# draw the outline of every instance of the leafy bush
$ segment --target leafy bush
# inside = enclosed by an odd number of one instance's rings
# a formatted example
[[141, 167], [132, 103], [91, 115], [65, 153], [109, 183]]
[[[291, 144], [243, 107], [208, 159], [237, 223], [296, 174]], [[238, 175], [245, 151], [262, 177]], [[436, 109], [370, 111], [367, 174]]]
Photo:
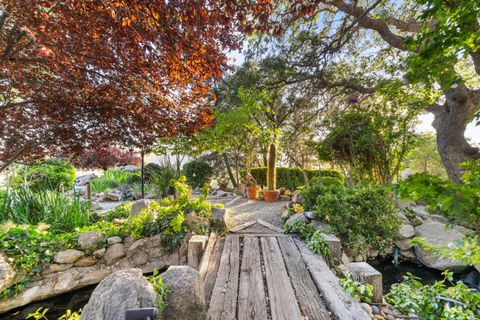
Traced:
[[324, 256], [326, 258], [330, 257], [330, 250], [328, 246], [327, 242], [323, 237], [320, 230], [315, 231], [311, 225], [306, 223], [302, 221], [295, 221], [292, 226], [285, 225], [285, 233], [291, 233], [293, 230], [299, 233], [300, 238], [306, 242], [308, 248], [317, 254]]
[[121, 204], [105, 214], [105, 220], [108, 221], [112, 221], [115, 219], [127, 219], [129, 216], [131, 208], [132, 208], [133, 202], [129, 201]]
[[157, 293], [156, 306], [158, 310], [158, 317], [161, 319], [166, 306], [166, 302], [169, 295], [170, 295], [171, 291], [163, 282], [163, 280], [161, 276], [158, 272], [159, 271], [155, 270], [152, 276], [146, 277], [146, 278], [152, 285], [154, 289]]
[[465, 184], [458, 184], [452, 181], [424, 173], [411, 175], [406, 180], [402, 181], [395, 186], [395, 190], [403, 200], [419, 201], [420, 200], [426, 203], [431, 211], [441, 213], [451, 220], [465, 224], [477, 229], [480, 229], [480, 161], [464, 164], [465, 171], [463, 178]]
[[0, 222], [9, 221], [19, 224], [28, 224], [35, 225], [41, 223], [49, 224], [52, 231], [66, 232], [85, 225], [89, 224], [90, 211], [88, 205], [80, 200], [79, 196], [68, 196], [56, 191], [34, 192], [30, 189], [21, 189], [11, 191], [8, 195], [0, 198]]
[[[304, 171], [310, 181], [316, 177], [330, 177], [338, 179], [343, 185], [344, 181], [344, 177], [342, 173], [338, 171], [334, 170], [304, 170], [296, 168], [277, 167], [277, 188], [286, 188], [292, 190], [298, 189], [300, 187], [306, 184], [305, 182]], [[266, 185], [267, 167], [257, 167], [251, 169], [251, 174], [253, 178], [257, 181], [258, 185], [262, 186]]]
[[148, 177], [147, 181], [156, 191], [160, 197], [164, 197], [169, 193], [171, 181], [180, 177], [176, 170], [171, 163], [165, 161], [165, 162], [159, 165], [155, 164], [155, 166], [151, 166], [148, 172]]
[[195, 188], [201, 188], [204, 184], [209, 182], [213, 174], [213, 168], [207, 163], [203, 161], [192, 161], [185, 164], [183, 168], [184, 173], [187, 179], [188, 184]]
[[[408, 274], [404, 281], [400, 283], [392, 285], [390, 293], [385, 296], [387, 302], [391, 304], [398, 310], [405, 313], [414, 313], [422, 319], [429, 320], [437, 320], [464, 319], [472, 320], [477, 319], [480, 314], [480, 295], [460, 282], [453, 285], [453, 274], [448, 272], [444, 272], [445, 280], [438, 281], [431, 285], [424, 285], [415, 277], [411, 274]], [[452, 307], [448, 307], [448, 302], [441, 298], [452, 299], [461, 303], [454, 303]]]
[[339, 193], [343, 192], [345, 188], [344, 188], [343, 184], [339, 184], [331, 183], [324, 184], [324, 180], [328, 177], [325, 177], [321, 179], [316, 178], [311, 181], [311, 183], [304, 188], [301, 193], [302, 197], [303, 197], [302, 204], [306, 210], [314, 210], [316, 205], [317, 197], [318, 197], [326, 193]]
[[76, 177], [76, 171], [73, 165], [72, 165], [67, 161], [59, 159], [52, 159], [54, 158], [41, 161], [37, 161], [35, 164], [21, 167], [16, 175], [11, 178], [11, 184], [15, 189], [25, 185], [29, 188], [36, 191], [55, 190], [60, 190], [62, 189], [67, 190], [72, 188]]
[[[344, 239], [347, 246], [359, 252], [364, 252], [373, 247], [383, 249], [390, 245], [393, 239], [399, 231], [400, 223], [397, 217], [395, 203], [390, 195], [384, 188], [368, 186], [355, 188], [329, 188], [322, 186], [316, 190], [320, 192], [315, 199], [315, 215], [321, 220], [323, 220], [330, 224], [334, 232]], [[309, 197], [313, 198], [313, 190], [309, 190]]]
[[92, 180], [91, 183], [92, 191], [98, 193], [106, 191], [106, 190], [115, 188], [123, 184], [127, 184], [132, 185], [139, 182], [141, 179], [139, 172], [129, 172], [119, 169], [112, 169], [104, 172], [103, 176]]
[[344, 278], [340, 278], [339, 283], [348, 294], [352, 297], [362, 302], [370, 302], [373, 295], [373, 286], [370, 284], [366, 284], [366, 285], [351, 279], [350, 275], [348, 275]]

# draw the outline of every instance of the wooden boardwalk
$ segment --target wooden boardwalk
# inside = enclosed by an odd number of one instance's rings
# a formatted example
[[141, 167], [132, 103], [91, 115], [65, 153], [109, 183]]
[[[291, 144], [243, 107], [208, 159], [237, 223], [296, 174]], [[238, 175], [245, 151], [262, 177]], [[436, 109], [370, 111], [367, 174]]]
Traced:
[[353, 319], [357, 320], [370, 319], [357, 302], [353, 301], [340, 287], [323, 258], [310, 252], [302, 242], [280, 233], [281, 230], [261, 221], [254, 221], [223, 237], [210, 237], [199, 272], [204, 280], [206, 300], [210, 303], [206, 318], [210, 320], [257, 319], [290, 320], [302, 319], [315, 320], [340, 319], [344, 320]]

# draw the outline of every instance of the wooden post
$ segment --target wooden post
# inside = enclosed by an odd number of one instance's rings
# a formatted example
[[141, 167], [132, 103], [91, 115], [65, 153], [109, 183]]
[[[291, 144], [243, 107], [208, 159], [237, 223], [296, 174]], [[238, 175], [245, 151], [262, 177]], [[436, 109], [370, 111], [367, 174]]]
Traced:
[[340, 239], [333, 234], [322, 234], [322, 237], [326, 240], [328, 248], [329, 248], [330, 252], [330, 256], [333, 264], [337, 265], [341, 263], [342, 254], [342, 250], [341, 243]]
[[144, 170], [144, 152], [142, 149], [141, 154], [141, 199], [144, 199], [145, 197], [145, 187]]
[[188, 253], [187, 260], [188, 266], [198, 270], [200, 262], [200, 261], [202, 257], [208, 238], [207, 236], [199, 235], [193, 235], [190, 239], [188, 243]]
[[86, 186], [87, 198], [87, 200], [91, 207], [92, 201], [92, 193], [91, 182], [89, 181]]
[[348, 265], [351, 277], [354, 280], [364, 284], [369, 284], [373, 286], [373, 291], [372, 302], [377, 303], [383, 303], [383, 297], [382, 274], [367, 263], [365, 262], [355, 262]]

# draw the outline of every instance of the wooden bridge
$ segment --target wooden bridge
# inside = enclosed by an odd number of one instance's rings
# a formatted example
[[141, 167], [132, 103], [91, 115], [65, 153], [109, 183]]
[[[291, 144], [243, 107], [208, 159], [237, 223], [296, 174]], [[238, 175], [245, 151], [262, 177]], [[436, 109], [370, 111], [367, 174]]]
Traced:
[[282, 230], [258, 219], [238, 227], [224, 237], [211, 234], [198, 270], [204, 282], [206, 299], [210, 303], [206, 318], [210, 320], [251, 319], [268, 319], [279, 320], [314, 319], [365, 320], [370, 318], [363, 310], [358, 302], [352, 299], [340, 286], [324, 259], [310, 251], [303, 242], [283, 234]]

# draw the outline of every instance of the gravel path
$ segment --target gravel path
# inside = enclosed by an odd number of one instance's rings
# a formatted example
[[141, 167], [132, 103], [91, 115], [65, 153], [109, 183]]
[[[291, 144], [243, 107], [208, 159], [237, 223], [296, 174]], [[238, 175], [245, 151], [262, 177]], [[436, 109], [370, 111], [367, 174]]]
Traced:
[[263, 201], [253, 200], [248, 200], [245, 198], [239, 198], [235, 201], [231, 201], [237, 198], [230, 196], [228, 198], [222, 201], [226, 208], [230, 209], [231, 213], [231, 218], [230, 223], [232, 227], [245, 223], [252, 220], [260, 219], [283, 229], [283, 225], [280, 219], [282, 213], [288, 202], [280, 201], [273, 203], [268, 203]]

